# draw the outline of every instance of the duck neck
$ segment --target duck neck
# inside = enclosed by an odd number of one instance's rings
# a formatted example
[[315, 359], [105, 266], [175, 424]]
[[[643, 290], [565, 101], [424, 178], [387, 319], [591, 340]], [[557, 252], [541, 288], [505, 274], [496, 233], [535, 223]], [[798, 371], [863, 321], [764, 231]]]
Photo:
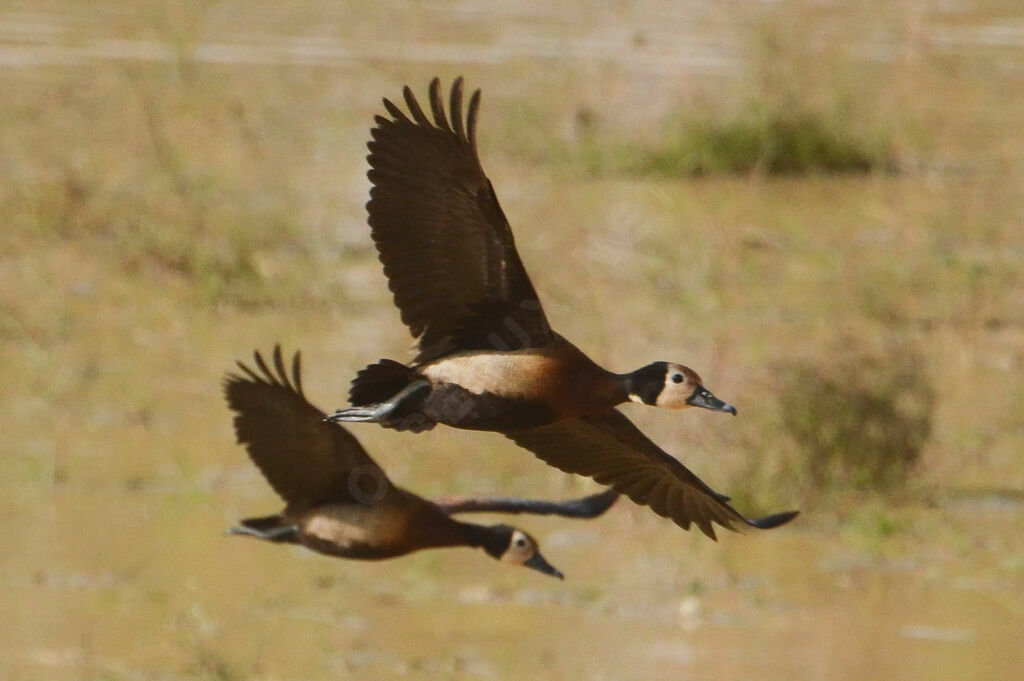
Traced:
[[646, 404], [652, 404], [657, 395], [649, 396], [649, 385], [642, 375], [640, 370], [622, 374], [615, 374], [615, 397], [617, 400], [616, 404], [620, 404], [628, 401], [638, 402], [642, 402]]
[[462, 532], [464, 540], [461, 544], [467, 546], [482, 549], [494, 558], [500, 557], [506, 547], [506, 538], [501, 536], [494, 527], [454, 521]]
[[625, 402], [631, 400], [632, 396], [636, 394], [637, 387], [637, 381], [635, 377], [635, 372], [627, 373], [614, 375], [615, 379], [616, 395], [620, 402]]
[[623, 401], [629, 400], [655, 406], [664, 384], [665, 369], [662, 363], [656, 362], [629, 373], [616, 375], [620, 387], [624, 394]]

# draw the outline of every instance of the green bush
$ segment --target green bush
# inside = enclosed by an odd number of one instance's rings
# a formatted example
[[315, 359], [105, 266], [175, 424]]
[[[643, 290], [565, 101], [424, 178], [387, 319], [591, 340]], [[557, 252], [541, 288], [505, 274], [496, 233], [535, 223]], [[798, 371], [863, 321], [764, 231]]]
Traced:
[[578, 156], [585, 167], [592, 173], [627, 173], [673, 177], [718, 174], [739, 174], [794, 175], [818, 173], [864, 173], [876, 170], [892, 171], [896, 166], [889, 143], [883, 139], [864, 140], [851, 133], [843, 121], [812, 110], [767, 109], [752, 105], [734, 118], [720, 121], [691, 117], [676, 117], [655, 147], [638, 148], [616, 143], [601, 145], [591, 137], [580, 148]]
[[903, 482], [907, 473], [918, 459], [931, 431], [931, 417], [935, 396], [917, 355], [904, 350], [891, 350], [882, 357], [865, 353], [853, 353], [829, 364], [792, 366], [787, 369], [781, 403], [781, 413], [785, 429], [802, 451], [800, 466], [811, 481], [821, 487], [851, 487], [864, 490], [884, 489]]
[[806, 112], [787, 115], [777, 112], [773, 115], [760, 117], [749, 116], [717, 124], [705, 121], [692, 122], [684, 125], [678, 137], [665, 149], [649, 156], [650, 169], [663, 174], [691, 174], [732, 173], [797, 174], [813, 172], [867, 172], [878, 164], [872, 153], [862, 144], [846, 137], [836, 128], [830, 128], [823, 117]]

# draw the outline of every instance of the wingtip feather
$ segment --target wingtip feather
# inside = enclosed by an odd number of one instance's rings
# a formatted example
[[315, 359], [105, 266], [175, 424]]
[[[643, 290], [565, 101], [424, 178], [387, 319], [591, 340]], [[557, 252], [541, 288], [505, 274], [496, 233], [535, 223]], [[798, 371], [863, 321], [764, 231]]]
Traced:
[[747, 521], [750, 526], [760, 529], [772, 529], [788, 523], [801, 513], [795, 510], [775, 514], [755, 519], [748, 519]]
[[378, 127], [386, 125], [393, 122], [409, 122], [408, 118], [402, 110], [389, 99], [383, 98], [383, 104], [388, 113], [391, 114], [393, 121], [379, 115], [375, 115], [374, 120]]
[[447, 132], [451, 132], [451, 128], [448, 121], [448, 117], [444, 109], [441, 88], [439, 79], [435, 77], [430, 83], [429, 94], [429, 100], [436, 127]]
[[465, 139], [465, 130], [462, 111], [463, 79], [460, 75], [454, 81], [451, 89], [449, 105], [451, 120], [455, 134], [461, 139]]
[[430, 127], [430, 123], [416, 99], [414, 94], [409, 86], [404, 86], [403, 91], [403, 95], [414, 121], [418, 124], [423, 126]]
[[475, 155], [477, 150], [476, 137], [477, 119], [481, 96], [481, 91], [478, 89], [472, 93], [468, 106], [467, 117], [467, 138]]

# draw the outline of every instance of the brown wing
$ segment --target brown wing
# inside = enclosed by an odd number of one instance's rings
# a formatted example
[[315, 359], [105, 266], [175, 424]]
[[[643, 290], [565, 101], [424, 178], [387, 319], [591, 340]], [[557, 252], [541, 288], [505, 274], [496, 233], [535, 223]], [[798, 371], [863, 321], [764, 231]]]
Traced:
[[610, 488], [602, 492], [579, 498], [560, 501], [548, 501], [510, 497], [476, 497], [458, 498], [454, 497], [435, 499], [434, 503], [441, 507], [449, 514], [469, 512], [493, 512], [517, 514], [524, 513], [543, 515], [555, 515], [572, 518], [594, 518], [601, 515], [616, 502], [620, 495], [618, 491]]
[[511, 433], [507, 436], [549, 464], [564, 471], [587, 476], [622, 493], [639, 505], [648, 506], [657, 514], [670, 518], [685, 530], [695, 523], [709, 538], [716, 539], [713, 522], [733, 531], [743, 524], [764, 529], [782, 524], [796, 516], [795, 511], [752, 520], [744, 517], [727, 503], [728, 498], [714, 491], [678, 461], [658, 447], [618, 410], [611, 409], [599, 414], [569, 419], [544, 427]]
[[445, 109], [438, 78], [430, 84], [430, 120], [408, 87], [403, 90], [409, 116], [386, 98], [383, 103], [390, 117], [377, 116], [371, 134], [368, 176], [372, 184], [368, 206], [370, 230], [402, 320], [419, 343], [418, 362], [427, 361], [453, 350], [535, 347], [548, 343], [551, 331], [536, 295], [515, 248], [512, 232], [478, 158], [475, 133], [480, 91], [473, 92], [464, 124], [462, 80], [457, 78], [451, 89], [449, 113]]
[[291, 378], [283, 361], [280, 346], [276, 346], [273, 355], [273, 368], [269, 367], [259, 352], [254, 353], [255, 371], [239, 361], [238, 365], [243, 375], [229, 374], [224, 382], [226, 401], [235, 413], [234, 424], [238, 442], [245, 446], [250, 457], [276, 492], [289, 504], [313, 504], [352, 499], [351, 473], [358, 469], [375, 478], [375, 484], [384, 482], [383, 475], [356, 439], [339, 424], [324, 422], [325, 414], [308, 402], [302, 391], [300, 357], [298, 352], [293, 356]]

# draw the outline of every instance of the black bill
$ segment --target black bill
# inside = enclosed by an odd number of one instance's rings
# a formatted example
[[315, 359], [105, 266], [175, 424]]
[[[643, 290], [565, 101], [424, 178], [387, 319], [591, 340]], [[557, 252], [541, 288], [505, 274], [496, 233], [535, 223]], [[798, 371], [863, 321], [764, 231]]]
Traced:
[[692, 394], [687, 400], [687, 403], [692, 406], [704, 408], [714, 411], [718, 411], [730, 413], [736, 416], [737, 412], [735, 407], [715, 397], [712, 393], [702, 386], [698, 385]]

